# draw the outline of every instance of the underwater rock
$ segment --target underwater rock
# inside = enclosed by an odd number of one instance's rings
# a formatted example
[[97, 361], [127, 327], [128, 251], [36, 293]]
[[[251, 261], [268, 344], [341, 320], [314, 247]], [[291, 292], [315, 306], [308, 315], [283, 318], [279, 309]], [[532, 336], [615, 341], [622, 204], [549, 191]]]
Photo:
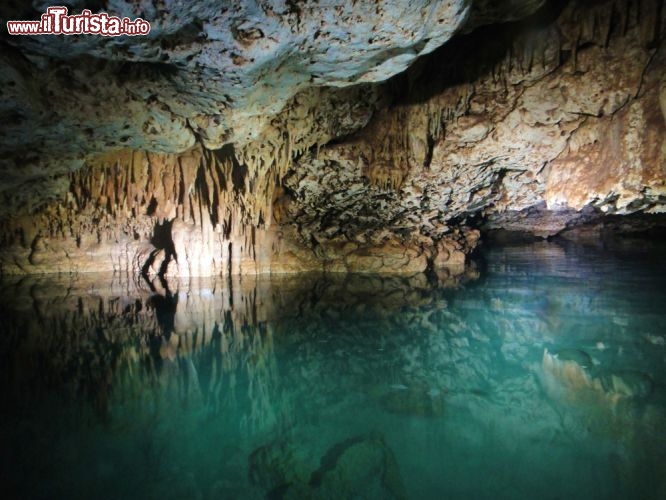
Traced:
[[573, 349], [566, 349], [554, 354], [545, 349], [542, 362], [544, 370], [552, 375], [563, 384], [571, 388], [581, 389], [593, 387], [593, 380], [586, 370], [592, 363], [590, 356], [585, 352]]
[[554, 357], [561, 362], [571, 362], [575, 363], [584, 368], [591, 368], [593, 364], [590, 356], [585, 352], [581, 350], [575, 349], [563, 349], [554, 353]]
[[[249, 457], [249, 477], [250, 483], [264, 488], [268, 491], [276, 492], [286, 490], [291, 484], [307, 482], [308, 473], [303, 462], [297, 458], [293, 447], [288, 441], [276, 441], [254, 450]], [[272, 495], [278, 497], [282, 495]]]
[[621, 399], [646, 398], [653, 392], [653, 382], [647, 374], [638, 371], [628, 370], [612, 371], [593, 376], [587, 371], [592, 365], [592, 361], [589, 355], [583, 351], [572, 349], [561, 350], [556, 354], [551, 354], [546, 348], [543, 358], [543, 367], [546, 372], [552, 375], [562, 384], [573, 391], [574, 399], [580, 399], [585, 393], [594, 400], [615, 404]]
[[256, 449], [249, 457], [249, 478], [251, 483], [266, 489], [266, 497], [273, 499], [328, 499], [353, 498], [402, 499], [407, 498], [395, 457], [380, 433], [371, 433], [346, 440], [331, 447], [321, 459], [319, 468], [309, 475], [305, 474], [306, 462], [296, 457], [295, 448], [287, 441], [278, 441]]
[[409, 416], [438, 417], [444, 415], [445, 405], [445, 392], [439, 389], [435, 389], [420, 385], [413, 386], [397, 385], [392, 387], [390, 391], [381, 398], [381, 405], [388, 412], [400, 415]]
[[321, 467], [311, 475], [309, 484], [313, 489], [313, 498], [329, 499], [340, 498], [363, 498], [402, 499], [406, 498], [405, 490], [395, 457], [381, 433], [370, 433], [370, 434], [349, 439], [330, 448], [321, 461]]
[[653, 383], [649, 376], [641, 372], [626, 370], [605, 374], [600, 377], [600, 381], [604, 391], [614, 396], [633, 398], [643, 398], [647, 397], [652, 393], [653, 387]]

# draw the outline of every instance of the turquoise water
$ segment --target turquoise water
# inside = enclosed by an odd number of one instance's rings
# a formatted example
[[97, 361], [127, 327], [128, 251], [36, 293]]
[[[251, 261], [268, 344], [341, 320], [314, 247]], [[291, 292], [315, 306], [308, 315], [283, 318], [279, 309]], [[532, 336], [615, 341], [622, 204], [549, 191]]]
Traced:
[[5, 283], [1, 296], [0, 365], [0, 487], [3, 498], [602, 498], [666, 498], [666, 265], [662, 248], [636, 245], [611, 251], [546, 243], [487, 251], [476, 271], [458, 280], [432, 277], [324, 276], [308, 275], [278, 279], [208, 280], [149, 284], [107, 276], [87, 276], [76, 280], [40, 278]]

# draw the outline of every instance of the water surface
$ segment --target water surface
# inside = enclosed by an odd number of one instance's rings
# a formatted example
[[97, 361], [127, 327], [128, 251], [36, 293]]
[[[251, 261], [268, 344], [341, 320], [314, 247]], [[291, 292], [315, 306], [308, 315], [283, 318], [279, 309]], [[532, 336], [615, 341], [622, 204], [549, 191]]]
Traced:
[[66, 498], [666, 498], [666, 269], [660, 248], [633, 245], [611, 251], [546, 243], [487, 251], [477, 273], [458, 280], [439, 280], [434, 277], [325, 276], [307, 275], [277, 279], [207, 280], [149, 284], [116, 276], [47, 277], [5, 282], [0, 300], [0, 486], [3, 497]]

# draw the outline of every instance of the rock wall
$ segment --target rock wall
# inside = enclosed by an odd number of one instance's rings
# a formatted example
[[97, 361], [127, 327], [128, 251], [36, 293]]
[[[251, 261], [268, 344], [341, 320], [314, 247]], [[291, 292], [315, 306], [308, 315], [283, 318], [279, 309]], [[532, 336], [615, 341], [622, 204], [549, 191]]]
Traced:
[[[547, 237], [606, 214], [662, 213], [666, 202], [665, 10], [661, 0], [598, 2], [525, 2], [513, 9], [491, 9], [482, 3], [437, 4], [447, 29], [426, 23], [421, 31], [404, 31], [416, 46], [404, 51], [376, 50], [345, 45], [348, 56], [303, 38], [314, 20], [311, 9], [269, 14], [270, 19], [288, 20], [290, 38], [279, 39], [309, 52], [308, 73], [325, 64], [329, 73], [307, 84], [289, 73], [303, 55], [289, 52], [277, 69], [268, 58], [268, 33], [235, 26], [244, 15], [258, 23], [257, 11], [224, 11], [220, 23], [232, 22], [235, 41], [210, 39], [214, 23], [198, 26], [210, 37], [193, 43], [191, 60], [166, 42], [167, 23], [157, 23], [155, 37], [162, 40], [158, 54], [173, 68], [140, 62], [121, 72], [108, 61], [101, 67], [82, 64], [83, 54], [109, 59], [108, 46], [62, 44], [63, 60], [41, 72], [32, 88], [27, 83], [38, 61], [45, 64], [56, 55], [36, 38], [22, 41], [3, 54], [10, 115], [23, 118], [8, 122], [2, 146], [8, 155], [2, 181], [5, 212], [0, 223], [0, 273], [103, 271], [186, 276], [324, 270], [416, 273], [445, 266], [459, 273], [482, 229], [511, 228]], [[210, 51], [216, 43], [245, 47], [228, 66], [222, 83], [211, 78]], [[84, 103], [94, 89], [111, 102], [121, 90], [131, 97], [107, 116], [101, 107], [90, 122]], [[33, 91], [76, 96], [79, 107], [60, 106], [56, 115], [40, 113]], [[214, 104], [225, 81], [235, 90], [222, 115], [188, 115]], [[362, 19], [357, 27], [341, 6], [340, 19], [329, 26], [346, 26], [351, 41], [368, 27]], [[131, 109], [150, 117], [141, 133], [131, 128], [141, 121]], [[393, 31], [415, 22], [409, 16], [400, 21], [391, 17]], [[420, 54], [425, 54], [404, 73], [377, 84], [408, 65]], [[210, 75], [213, 88], [191, 86]], [[152, 39], [138, 44], [147, 54], [156, 42]], [[67, 88], [56, 76], [69, 67]], [[273, 78], [283, 79], [272, 83], [275, 92], [259, 92]], [[154, 94], [136, 91], [136, 86], [150, 85]], [[487, 24], [498, 19], [519, 19], [503, 24]], [[198, 69], [190, 74], [185, 71], [189, 60]], [[20, 107], [29, 101], [36, 116]], [[439, 45], [457, 30], [459, 34], [436, 50]], [[24, 119], [39, 116], [29, 129]], [[70, 86], [88, 80], [88, 89]], [[104, 75], [114, 75], [114, 82], [102, 82]], [[330, 45], [335, 30], [325, 32]], [[389, 17], [389, 8], [374, 15]], [[363, 2], [357, 15], [370, 7]]]
[[[492, 9], [472, 1], [392, 0], [378, 3], [373, 0], [349, 2], [334, 0], [246, 0], [237, 2], [154, 0], [136, 2], [125, 0], [100, 1], [72, 0], [65, 2], [73, 15], [86, 8], [132, 19], [139, 17], [151, 24], [150, 35], [133, 37], [71, 36], [1, 36], [0, 65], [3, 133], [0, 137], [3, 209], [36, 205], [41, 200], [33, 186], [38, 181], [41, 189], [63, 194], [63, 185], [52, 178], [81, 168], [85, 156], [125, 148], [167, 153], [181, 153], [198, 142], [209, 149], [263, 139], [263, 131], [297, 93], [308, 88], [333, 89], [383, 81], [406, 69], [418, 57], [444, 44], [458, 30], [527, 14], [542, 4], [544, 0], [517, 0]], [[8, 20], [38, 20], [50, 2], [4, 2], [0, 7], [0, 26]]]
[[70, 185], [64, 201], [51, 204], [36, 215], [11, 218], [4, 221], [1, 228], [0, 274], [95, 272], [112, 271], [131, 275], [141, 273], [151, 278], [157, 275], [176, 276], [200, 276], [322, 271], [342, 272], [353, 271], [417, 273], [424, 271], [437, 254], [451, 265], [457, 274], [463, 271], [465, 252], [475, 245], [479, 231], [470, 231], [456, 238], [449, 238], [441, 249], [390, 239], [380, 244], [328, 241], [321, 245], [305, 240], [300, 227], [287, 219], [292, 198], [276, 182], [287, 163], [278, 158], [267, 164], [249, 148], [237, 152], [231, 147], [212, 152], [199, 147], [179, 155], [152, 153], [127, 150], [90, 159], [83, 169], [69, 175]]
[[[0, 274], [107, 271], [146, 275], [195, 276], [319, 271], [422, 272], [433, 262], [436, 255], [445, 256], [431, 242], [408, 241], [396, 237], [358, 243], [333, 239], [318, 244], [291, 215], [296, 198], [283, 181], [294, 160], [308, 151], [316, 151], [339, 135], [348, 135], [364, 126], [385, 97], [378, 87], [360, 86], [335, 90], [309, 89], [298, 94], [288, 104], [287, 109], [262, 130], [262, 140], [210, 150], [200, 144], [180, 154], [145, 152], [127, 149], [88, 157], [81, 169], [68, 175], [65, 199], [49, 203], [35, 213], [5, 218], [0, 229]], [[461, 273], [465, 252], [475, 245], [479, 233], [466, 231], [447, 240], [453, 271]]]
[[[662, 213], [666, 199], [666, 124], [662, 97], [666, 83], [666, 55], [663, 50], [664, 12], [661, 2], [602, 2], [586, 8], [571, 3], [562, 9], [545, 9], [526, 21], [489, 27], [458, 37], [395, 80], [391, 92], [394, 97], [392, 105], [377, 112], [368, 126], [353, 136], [301, 159], [288, 174], [286, 183], [305, 200], [305, 208], [295, 215], [318, 239], [345, 232], [345, 237], [367, 237], [367, 233], [402, 233], [413, 239], [438, 239], [453, 232], [461, 221], [481, 220], [488, 229], [507, 225], [542, 236], [555, 235], [572, 223], [579, 223], [602, 214]], [[344, 221], [353, 219], [359, 213], [362, 224], [342, 226]], [[517, 216], [531, 210], [544, 214], [540, 218]], [[314, 182], [314, 172], [325, 172]]]

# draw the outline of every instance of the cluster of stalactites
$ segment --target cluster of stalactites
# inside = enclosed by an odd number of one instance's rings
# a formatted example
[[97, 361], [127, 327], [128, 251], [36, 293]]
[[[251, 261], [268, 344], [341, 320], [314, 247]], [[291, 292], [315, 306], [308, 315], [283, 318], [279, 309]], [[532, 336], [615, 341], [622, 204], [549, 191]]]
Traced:
[[[666, 27], [666, 9], [660, 9], [660, 1], [615, 0], [592, 6], [570, 5], [555, 24], [527, 29], [510, 42], [504, 56], [490, 66], [487, 76], [477, 81], [466, 76], [464, 66], [471, 61], [459, 61], [462, 67], [451, 68], [453, 72], [463, 72], [450, 77], [456, 82], [431, 96], [433, 82], [424, 82], [410, 88], [410, 97], [414, 103], [398, 105], [377, 115], [363, 135], [370, 147], [362, 148], [364, 157], [363, 174], [373, 185], [398, 192], [410, 175], [428, 167], [434, 144], [446, 138], [447, 124], [465, 115], [483, 112], [470, 106], [477, 91], [488, 92], [491, 88], [500, 99], [510, 85], [528, 85], [563, 65], [569, 65], [572, 72], [577, 72], [577, 54], [580, 49], [591, 44], [607, 48], [615, 40], [634, 32], [638, 34], [639, 40], [649, 48], [657, 40], [661, 38]], [[475, 60], [474, 64], [485, 64]]]
[[67, 207], [79, 214], [89, 214], [93, 212], [121, 221], [141, 218], [145, 216], [153, 217], [158, 224], [177, 219], [195, 226], [211, 225], [215, 230], [228, 236], [248, 226], [261, 227], [269, 226], [271, 219], [271, 201], [276, 182], [288, 163], [288, 145], [272, 158], [267, 158], [270, 152], [241, 150], [238, 154], [231, 146], [214, 152], [198, 147], [181, 154], [165, 154], [136, 151], [123, 151], [91, 159], [83, 169], [71, 174], [70, 191], [67, 196]]
[[[83, 169], [71, 174], [69, 191], [66, 205], [78, 213], [98, 212], [98, 217], [110, 217], [116, 220], [131, 220], [147, 215], [155, 218], [160, 224], [167, 220], [178, 219], [195, 226], [211, 225], [214, 230], [227, 236], [244, 234], [247, 227], [266, 228], [273, 222], [272, 203], [281, 180], [293, 164], [293, 160], [312, 148], [318, 148], [332, 138], [342, 103], [350, 103], [346, 91], [329, 95], [320, 90], [314, 89], [296, 95], [282, 114], [263, 125], [257, 139], [242, 145], [228, 145], [214, 151], [205, 149], [201, 144], [181, 154], [165, 154], [126, 150], [90, 158]], [[362, 118], [355, 126], [363, 126]]]
[[[237, 371], [252, 379], [255, 388], [270, 384], [269, 370], [273, 369], [272, 328], [265, 321], [273, 314], [272, 305], [259, 302], [256, 287], [229, 280], [217, 293], [188, 293], [187, 297], [172, 295], [148, 294], [128, 283], [85, 284], [74, 283], [73, 288], [61, 286], [62, 294], [47, 285], [17, 285], [13, 292], [12, 307], [20, 303], [32, 304], [26, 311], [22, 305], [5, 323], [3, 333], [9, 340], [20, 341], [23, 347], [14, 360], [18, 385], [34, 396], [35, 381], [38, 387], [52, 387], [55, 383], [64, 395], [90, 404], [102, 417], [121, 401], [113, 397], [114, 391], [136, 387], [147, 374], [166, 383], [165, 377], [186, 378], [190, 388], [202, 391], [190, 358], [206, 352], [212, 382], [208, 384], [213, 398], [224, 399]], [[154, 369], [158, 363], [173, 363], [177, 359], [183, 360], [178, 371]], [[252, 415], [258, 411], [254, 406], [271, 407], [265, 399], [254, 397]], [[166, 396], [165, 384], [155, 384], [156, 396]], [[193, 398], [201, 395], [191, 392], [186, 397]], [[267, 394], [266, 390], [261, 390], [259, 396]], [[33, 355], [25, 356], [26, 349]]]

